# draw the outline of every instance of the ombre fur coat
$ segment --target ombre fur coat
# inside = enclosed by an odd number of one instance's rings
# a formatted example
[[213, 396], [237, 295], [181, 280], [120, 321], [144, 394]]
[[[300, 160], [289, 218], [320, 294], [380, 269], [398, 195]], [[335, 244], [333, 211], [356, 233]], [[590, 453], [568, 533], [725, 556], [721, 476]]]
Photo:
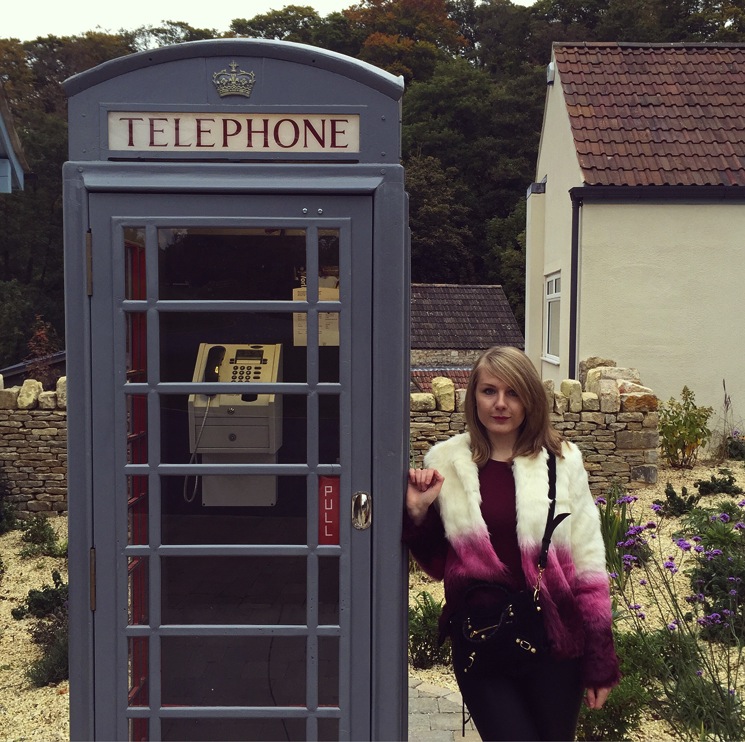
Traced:
[[[585, 687], [610, 687], [618, 682], [620, 675], [611, 630], [611, 606], [604, 545], [600, 528], [599, 513], [590, 491], [581, 453], [574, 444], [564, 441], [556, 469], [556, 514], [570, 513], [554, 531], [542, 583], [542, 605], [553, 654], [558, 658], [581, 657]], [[456, 584], [479, 580], [498, 582], [504, 579], [506, 568], [495, 553], [480, 507], [479, 471], [472, 459], [469, 434], [464, 433], [438, 443], [425, 456], [425, 467], [437, 469], [445, 479], [436, 503], [449, 546], [447, 558], [432, 577], [445, 580], [446, 596]], [[535, 585], [538, 572], [537, 565], [549, 507], [547, 453], [544, 448], [536, 457], [518, 456], [512, 466], [516, 492], [517, 536], [526, 585]], [[426, 553], [420, 564], [427, 570]], [[417, 549], [412, 548], [413, 556], [418, 559]]]

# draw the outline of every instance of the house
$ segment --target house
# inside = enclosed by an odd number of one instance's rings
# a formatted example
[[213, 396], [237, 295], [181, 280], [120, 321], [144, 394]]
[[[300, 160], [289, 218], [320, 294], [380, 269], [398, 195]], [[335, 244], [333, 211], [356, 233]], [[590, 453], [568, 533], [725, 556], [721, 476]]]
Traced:
[[29, 171], [19, 138], [14, 127], [11, 114], [1, 84], [0, 85], [0, 193], [10, 193], [14, 190], [22, 190], [24, 186], [24, 174]]
[[685, 384], [696, 393], [696, 403], [722, 410], [724, 378], [737, 418], [745, 415], [745, 323], [742, 318], [745, 277], [745, 45], [706, 44], [556, 43], [547, 72], [547, 93], [535, 181], [528, 190], [526, 280], [526, 351], [546, 379], [578, 378], [579, 361], [591, 357], [607, 358], [638, 369], [645, 384], [664, 400], [679, 395]]
[[482, 351], [495, 345], [508, 345], [523, 348], [524, 339], [502, 287], [493, 285], [411, 284], [411, 384], [420, 391], [431, 391], [431, 379], [435, 376], [446, 376], [453, 380], [457, 388], [465, 388], [471, 366]]

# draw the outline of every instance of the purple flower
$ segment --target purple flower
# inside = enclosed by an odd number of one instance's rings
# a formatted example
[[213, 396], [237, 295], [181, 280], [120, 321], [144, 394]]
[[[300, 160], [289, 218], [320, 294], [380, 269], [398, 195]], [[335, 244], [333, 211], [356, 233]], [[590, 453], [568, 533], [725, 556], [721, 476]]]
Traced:
[[602, 496], [598, 496], [594, 501], [596, 505], [606, 505], [607, 503], [606, 499]]
[[690, 551], [691, 545], [689, 542], [682, 538], [675, 541], [676, 545], [683, 551]]
[[670, 556], [664, 563], [663, 566], [667, 569], [673, 574], [677, 573], [678, 569], [674, 562], [674, 557]]
[[610, 571], [609, 576], [611, 579], [617, 579], [618, 577], [618, 573], [616, 572], [611, 572]]
[[701, 542], [702, 538], [699, 536], [693, 536], [692, 539], [695, 543], [697, 543]]
[[733, 527], [733, 529], [739, 531], [741, 530], [745, 530], [745, 525], [742, 521], [738, 521]]
[[700, 669], [696, 671], [696, 675], [699, 677], [701, 677], [703, 675], [703, 671]]
[[726, 513], [720, 513], [717, 519], [723, 523], [727, 523], [731, 520], [730, 516]]
[[647, 584], [647, 582], [645, 579], [641, 579], [640, 581], [639, 579], [639, 585], [644, 586], [648, 585]]
[[[655, 512], [659, 512], [662, 510], [662, 506], [659, 504], [655, 503], [650, 506], [653, 511]], [[745, 500], [742, 502], [745, 503]]]
[[671, 631], [675, 631], [678, 627], [678, 621], [679, 620], [675, 619], [667, 625], [668, 630]]
[[617, 499], [617, 504], [630, 504], [636, 502], [638, 499], [638, 497], [630, 495], [626, 495]]
[[737, 596], [737, 591], [734, 589], [733, 589], [729, 591], [729, 595], [735, 597]]
[[656, 522], [652, 521], [650, 521], [646, 524], [646, 528], [652, 530], [650, 529], [655, 529], [657, 526]]
[[745, 499], [742, 500], [737, 503], [737, 505], [740, 507], [745, 507]]
[[694, 551], [695, 551], [698, 553], [700, 553], [704, 551], [704, 547], [700, 545], [698, 545], [694, 547]]
[[713, 560], [717, 556], [721, 556], [723, 553], [721, 549], [710, 549], [705, 552], [705, 555], [708, 561]]

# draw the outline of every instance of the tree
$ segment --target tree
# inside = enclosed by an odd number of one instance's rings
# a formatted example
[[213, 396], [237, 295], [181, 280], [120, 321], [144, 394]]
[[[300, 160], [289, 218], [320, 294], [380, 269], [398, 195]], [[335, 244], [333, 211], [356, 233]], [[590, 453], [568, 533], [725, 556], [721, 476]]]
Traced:
[[139, 51], [180, 43], [217, 38], [222, 36], [216, 29], [196, 28], [184, 21], [163, 21], [161, 26], [143, 26], [136, 29], [131, 35], [135, 49]]
[[436, 157], [415, 155], [406, 162], [406, 188], [410, 198], [411, 258], [412, 281], [417, 282], [466, 283], [472, 282], [475, 276], [468, 247], [471, 236], [467, 224], [467, 209], [458, 202], [453, 184], [456, 173], [444, 169]]

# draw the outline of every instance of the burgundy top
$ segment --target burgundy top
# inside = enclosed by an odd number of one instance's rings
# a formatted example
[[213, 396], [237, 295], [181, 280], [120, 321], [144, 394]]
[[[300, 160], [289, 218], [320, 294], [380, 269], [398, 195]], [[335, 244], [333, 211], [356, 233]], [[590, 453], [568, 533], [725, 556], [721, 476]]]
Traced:
[[[481, 511], [489, 532], [492, 546], [500, 560], [504, 563], [512, 577], [509, 583], [503, 582], [509, 589], [518, 590], [525, 586], [516, 529], [517, 524], [514, 477], [509, 463], [490, 460], [479, 470], [480, 491], [482, 500]], [[415, 526], [404, 507], [403, 540], [407, 545], [415, 559], [426, 572], [436, 579], [443, 579], [447, 561], [455, 557], [455, 553], [445, 537], [443, 525], [436, 507], [430, 507], [422, 523]], [[440, 621], [441, 639], [449, 633], [448, 620], [460, 607], [467, 584], [452, 585], [445, 583], [445, 597], [446, 601]]]

